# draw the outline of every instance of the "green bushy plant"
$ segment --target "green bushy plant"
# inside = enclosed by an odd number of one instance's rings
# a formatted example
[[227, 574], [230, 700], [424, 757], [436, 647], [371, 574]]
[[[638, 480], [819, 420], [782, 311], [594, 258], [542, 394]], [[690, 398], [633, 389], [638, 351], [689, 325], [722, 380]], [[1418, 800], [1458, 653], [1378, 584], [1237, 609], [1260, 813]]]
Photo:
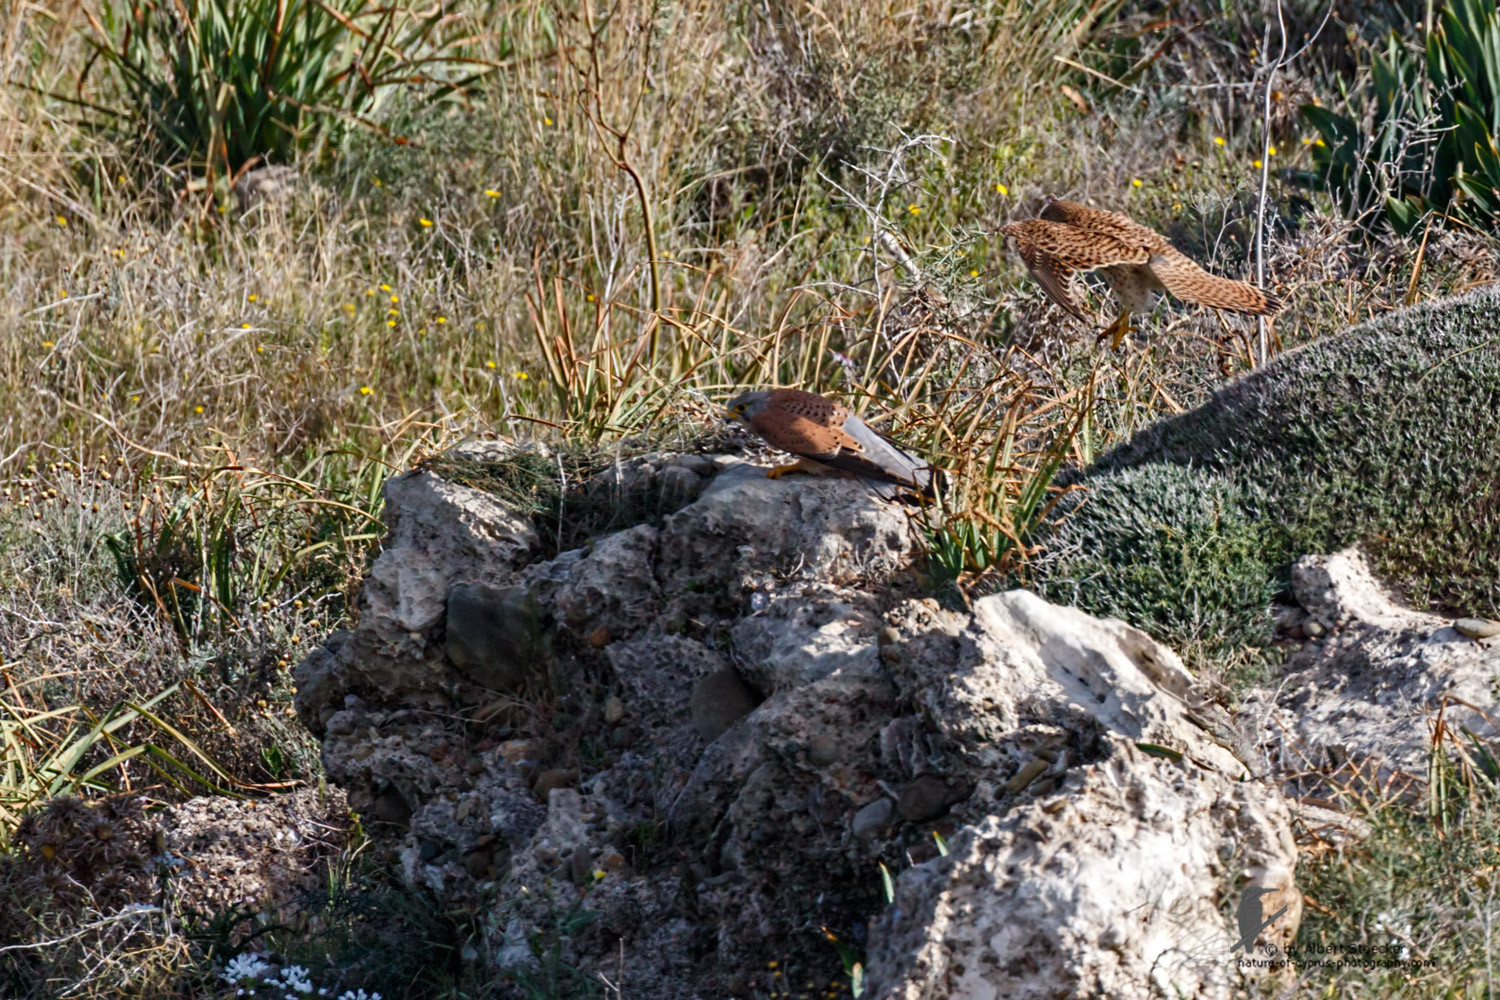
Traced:
[[1399, 313], [1286, 355], [1216, 394], [1205, 406], [1151, 426], [1086, 470], [1061, 477], [1062, 485], [1078, 487], [1058, 504], [1057, 526], [1036, 538], [1046, 553], [1029, 568], [1049, 598], [1129, 620], [1173, 644], [1217, 661], [1265, 643], [1269, 600], [1285, 583], [1291, 562], [1301, 555], [1363, 544], [1379, 570], [1417, 605], [1495, 616], [1500, 612], [1500, 454], [1500, 297], [1489, 291]]
[[1426, 211], [1452, 212], [1478, 224], [1491, 224], [1500, 219], [1500, 69], [1500, 11], [1487, 0], [1449, 0], [1420, 52], [1408, 48], [1394, 32], [1370, 63], [1372, 98], [1351, 94], [1347, 115], [1316, 105], [1303, 106], [1304, 117], [1320, 132], [1324, 144], [1315, 149], [1313, 170], [1303, 175], [1304, 182], [1329, 190], [1351, 216], [1376, 208], [1398, 231], [1408, 231]]
[[95, 65], [107, 71], [118, 95], [117, 106], [104, 108], [105, 124], [133, 131], [143, 126], [155, 160], [173, 165], [185, 162], [214, 171], [236, 171], [256, 157], [286, 163], [322, 137], [332, 123], [366, 123], [388, 93], [400, 87], [427, 86], [435, 97], [465, 86], [484, 68], [442, 38], [449, 22], [439, 6], [423, 13], [399, 4], [375, 7], [364, 0], [200, 0], [123, 2], [107, 0], [98, 18], [91, 16], [93, 57], [80, 74], [79, 91]]

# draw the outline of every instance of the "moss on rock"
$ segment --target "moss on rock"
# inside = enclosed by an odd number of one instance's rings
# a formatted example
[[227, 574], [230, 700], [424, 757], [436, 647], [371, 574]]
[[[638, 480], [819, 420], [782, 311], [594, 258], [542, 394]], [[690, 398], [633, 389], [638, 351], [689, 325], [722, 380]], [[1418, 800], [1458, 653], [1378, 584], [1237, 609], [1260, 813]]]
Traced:
[[1031, 584], [1053, 599], [1074, 602], [1092, 613], [1122, 617], [1177, 645], [1215, 657], [1264, 644], [1269, 637], [1268, 606], [1297, 556], [1363, 543], [1382, 573], [1416, 605], [1500, 616], [1500, 289], [1492, 289], [1392, 314], [1282, 356], [1263, 369], [1227, 387], [1194, 411], [1155, 424], [1062, 483], [1086, 487], [1063, 498], [1063, 519], [1047, 538]]

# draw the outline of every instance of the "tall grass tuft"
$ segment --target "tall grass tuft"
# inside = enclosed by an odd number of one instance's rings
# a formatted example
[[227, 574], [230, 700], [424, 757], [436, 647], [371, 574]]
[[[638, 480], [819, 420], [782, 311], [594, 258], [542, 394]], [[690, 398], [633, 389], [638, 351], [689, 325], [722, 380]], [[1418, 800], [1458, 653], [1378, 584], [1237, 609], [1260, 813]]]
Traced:
[[1314, 103], [1303, 106], [1303, 114], [1323, 137], [1304, 180], [1331, 192], [1349, 215], [1378, 212], [1402, 233], [1412, 229], [1427, 212], [1449, 213], [1482, 227], [1500, 222], [1500, 35], [1500, 12], [1489, 0], [1448, 0], [1418, 49], [1393, 32], [1369, 64], [1370, 87], [1347, 94], [1347, 114]]
[[[460, 20], [440, 5], [424, 11], [401, 4], [373, 5], [364, 0], [145, 0], [130, 3], [106, 0], [97, 16], [86, 6], [92, 54], [77, 76], [76, 91], [95, 125], [126, 136], [143, 130], [153, 161], [169, 165], [191, 164], [208, 173], [233, 174], [259, 159], [288, 163], [320, 141], [331, 126], [351, 125], [373, 128], [382, 102], [394, 89], [418, 87], [432, 99], [465, 89], [487, 70], [488, 62], [472, 56], [472, 43], [458, 39]], [[99, 101], [83, 100], [93, 72], [110, 77]]]

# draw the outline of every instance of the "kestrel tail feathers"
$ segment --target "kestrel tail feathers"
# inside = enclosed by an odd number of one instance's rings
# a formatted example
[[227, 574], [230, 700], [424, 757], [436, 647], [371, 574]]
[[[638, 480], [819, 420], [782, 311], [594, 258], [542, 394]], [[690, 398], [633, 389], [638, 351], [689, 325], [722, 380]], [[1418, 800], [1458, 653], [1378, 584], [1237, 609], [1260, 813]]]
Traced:
[[1274, 315], [1284, 306], [1280, 299], [1247, 282], [1222, 277], [1209, 273], [1174, 247], [1152, 255], [1149, 267], [1168, 291], [1179, 298], [1219, 309], [1261, 316]]

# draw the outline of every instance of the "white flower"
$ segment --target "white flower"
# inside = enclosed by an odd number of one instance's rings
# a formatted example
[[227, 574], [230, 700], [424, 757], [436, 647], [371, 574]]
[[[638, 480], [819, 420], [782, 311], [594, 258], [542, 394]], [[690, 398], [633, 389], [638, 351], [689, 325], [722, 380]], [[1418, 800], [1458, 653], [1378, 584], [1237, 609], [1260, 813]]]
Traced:
[[265, 976], [271, 969], [270, 965], [265, 962], [255, 953], [249, 952], [235, 956], [226, 966], [220, 977], [230, 983], [237, 983], [253, 979], [258, 979]]
[[283, 969], [281, 973], [281, 983], [285, 988], [306, 994], [312, 992], [313, 988], [308, 970], [303, 966], [293, 965]]

